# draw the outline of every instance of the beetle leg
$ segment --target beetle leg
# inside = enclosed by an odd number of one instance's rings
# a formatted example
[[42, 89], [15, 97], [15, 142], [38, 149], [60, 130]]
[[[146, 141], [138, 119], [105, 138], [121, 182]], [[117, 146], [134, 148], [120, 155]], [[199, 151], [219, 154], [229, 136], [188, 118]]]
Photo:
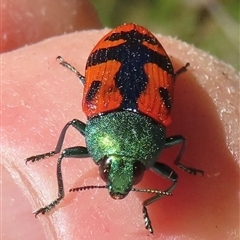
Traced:
[[61, 65], [67, 68], [77, 75], [79, 79], [82, 83], [84, 86], [85, 82], [85, 78], [84, 76], [80, 74], [80, 72], [75, 69], [72, 65], [65, 61], [64, 60], [60, 55], [59, 57], [58, 55], [57, 60], [59, 60]]
[[201, 170], [200, 170], [190, 167], [184, 165], [180, 163], [181, 158], [185, 150], [185, 139], [184, 137], [180, 135], [175, 135], [177, 136], [173, 136], [166, 138], [165, 146], [163, 147], [168, 148], [180, 143], [182, 144], [181, 148], [174, 162], [179, 168], [191, 174], [195, 175], [199, 173], [203, 175], [205, 173]]
[[33, 156], [30, 157], [25, 160], [26, 163], [30, 161], [34, 162], [45, 158], [48, 157], [52, 156], [60, 152], [62, 147], [66, 132], [69, 127], [72, 126], [76, 129], [84, 136], [85, 134], [85, 123], [82, 122], [76, 119], [72, 119], [74, 120], [68, 122], [64, 127], [62, 130], [57, 143], [56, 147], [54, 151], [52, 151], [45, 153]]
[[48, 212], [58, 204], [63, 198], [65, 194], [64, 192], [64, 188], [62, 176], [61, 164], [63, 159], [64, 158], [68, 157], [73, 158], [79, 158], [88, 157], [89, 155], [86, 147], [78, 146], [74, 146], [76, 147], [71, 147], [64, 150], [63, 150], [58, 159], [57, 166], [57, 173], [58, 191], [58, 198], [51, 202], [50, 204], [43, 207], [38, 210], [33, 212], [35, 215], [36, 216], [40, 213], [44, 214], [47, 212]]
[[187, 71], [187, 69], [190, 65], [190, 63], [186, 63], [185, 66], [182, 67], [175, 72], [173, 77], [175, 78], [179, 75]]
[[[178, 176], [170, 167], [163, 163], [157, 162], [156, 162], [151, 169], [158, 174], [161, 175], [166, 178], [171, 180], [173, 183], [168, 189], [163, 192], [167, 193], [171, 193], [175, 187], [177, 183]], [[143, 208], [142, 210], [145, 223], [145, 228], [151, 233], [153, 233], [153, 229], [151, 223], [151, 221], [148, 214], [147, 209], [146, 207], [156, 201], [165, 196], [167, 195], [165, 194], [158, 194], [146, 200], [143, 203]]]

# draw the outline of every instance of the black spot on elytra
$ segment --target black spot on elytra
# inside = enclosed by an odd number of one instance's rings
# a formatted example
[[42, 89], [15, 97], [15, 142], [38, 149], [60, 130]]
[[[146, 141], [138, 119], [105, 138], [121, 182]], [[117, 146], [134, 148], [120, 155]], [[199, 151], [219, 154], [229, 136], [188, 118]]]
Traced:
[[93, 81], [86, 95], [86, 100], [87, 102], [91, 102], [94, 98], [99, 90], [101, 86], [101, 81], [94, 80], [96, 81]]
[[160, 87], [159, 90], [160, 95], [163, 101], [165, 106], [167, 109], [171, 109], [171, 97], [167, 89], [162, 87]]

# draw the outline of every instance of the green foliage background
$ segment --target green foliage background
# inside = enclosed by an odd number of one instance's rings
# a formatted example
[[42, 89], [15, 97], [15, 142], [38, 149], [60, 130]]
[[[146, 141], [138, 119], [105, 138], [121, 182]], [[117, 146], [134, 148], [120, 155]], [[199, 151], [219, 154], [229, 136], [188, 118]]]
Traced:
[[173, 36], [185, 41], [216, 56], [220, 59], [230, 64], [239, 70], [240, 69], [239, 58], [240, 53], [239, 44], [239, 20], [240, 0], [232, 0], [177, 0], [91, 0], [91, 1], [98, 13], [103, 26], [107, 26], [113, 28], [125, 22], [132, 22], [137, 23], [146, 27], [151, 31]]

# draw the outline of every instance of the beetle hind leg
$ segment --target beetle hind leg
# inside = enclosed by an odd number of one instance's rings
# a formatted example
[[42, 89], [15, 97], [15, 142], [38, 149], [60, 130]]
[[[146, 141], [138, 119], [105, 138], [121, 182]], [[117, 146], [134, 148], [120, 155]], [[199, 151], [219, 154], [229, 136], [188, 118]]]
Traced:
[[85, 82], [85, 77], [81, 74], [80, 73], [80, 72], [75, 69], [77, 68], [74, 68], [71, 64], [67, 62], [60, 56], [59, 57], [58, 55], [57, 60], [59, 60], [61, 65], [67, 68], [77, 75], [79, 79], [82, 83], [83, 85]]
[[186, 63], [185, 66], [184, 66], [177, 70], [174, 74], [174, 78], [175, 78], [179, 75], [187, 71], [187, 69], [190, 65], [190, 63]]

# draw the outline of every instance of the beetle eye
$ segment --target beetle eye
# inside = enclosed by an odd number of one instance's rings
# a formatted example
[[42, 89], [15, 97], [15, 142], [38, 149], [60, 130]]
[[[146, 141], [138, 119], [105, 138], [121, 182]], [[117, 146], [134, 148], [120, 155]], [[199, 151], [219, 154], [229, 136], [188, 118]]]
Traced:
[[99, 161], [99, 173], [103, 181], [108, 182], [109, 172], [110, 172], [111, 162], [109, 158], [107, 157], [105, 157]]
[[146, 169], [144, 165], [144, 163], [143, 165], [140, 161], [136, 161], [133, 166], [133, 185], [135, 185], [139, 183], [142, 179], [145, 171]]

